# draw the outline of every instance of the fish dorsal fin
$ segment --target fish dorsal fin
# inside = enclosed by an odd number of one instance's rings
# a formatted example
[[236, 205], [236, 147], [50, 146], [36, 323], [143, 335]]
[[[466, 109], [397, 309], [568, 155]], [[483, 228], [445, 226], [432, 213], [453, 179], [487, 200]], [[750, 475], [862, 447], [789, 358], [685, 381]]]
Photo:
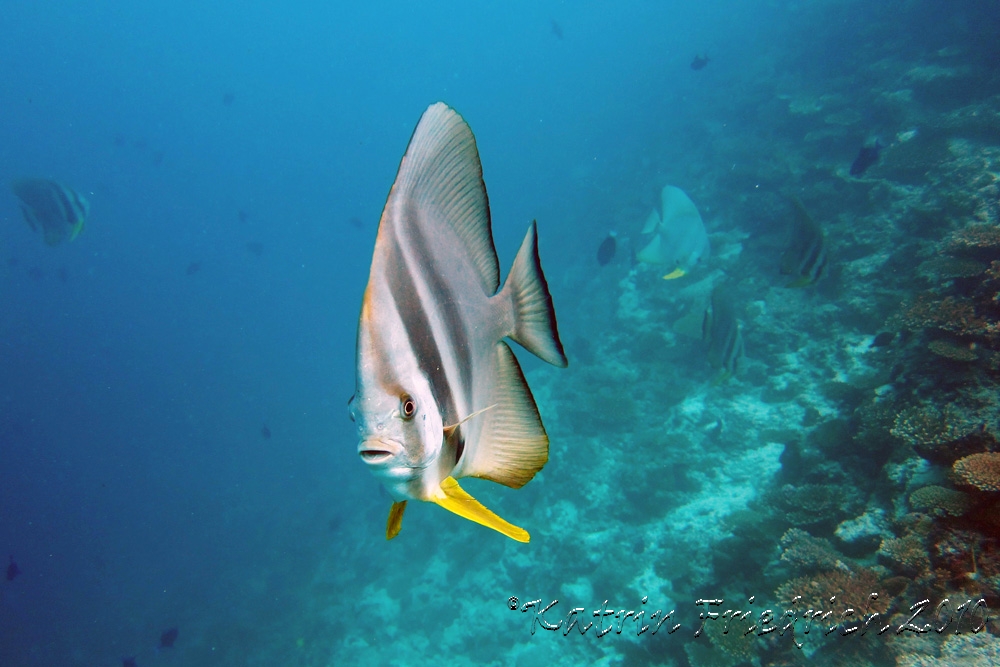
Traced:
[[643, 234], [647, 234], [652, 233], [657, 230], [661, 223], [661, 219], [659, 214], [654, 208], [645, 221], [642, 231]]
[[527, 531], [506, 521], [485, 507], [469, 494], [462, 489], [454, 478], [448, 476], [441, 484], [442, 495], [431, 500], [448, 511], [497, 531], [517, 541], [525, 543], [529, 542], [530, 536]]
[[489, 207], [477, 146], [470, 128], [460, 115], [442, 102], [430, 106], [423, 114], [411, 138], [387, 202], [381, 224], [414, 226], [419, 225], [431, 229], [449, 226], [460, 241], [464, 255], [477, 270], [485, 293], [492, 296], [499, 288], [499, 264], [492, 237]]
[[472, 476], [487, 479], [514, 488], [519, 488], [531, 480], [548, 460], [548, 439], [535, 403], [515, 356], [507, 344], [502, 341], [496, 344], [489, 400], [495, 407], [484, 414], [480, 436], [473, 446], [467, 446], [455, 476]]

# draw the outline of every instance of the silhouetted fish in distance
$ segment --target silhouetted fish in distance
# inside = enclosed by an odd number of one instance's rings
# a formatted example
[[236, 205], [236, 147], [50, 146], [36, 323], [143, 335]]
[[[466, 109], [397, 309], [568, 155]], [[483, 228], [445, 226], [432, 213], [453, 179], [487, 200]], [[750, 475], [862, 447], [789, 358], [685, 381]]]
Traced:
[[597, 251], [597, 261], [602, 266], [609, 264], [614, 257], [616, 252], [616, 234], [612, 231], [601, 243]]
[[21, 571], [11, 554], [9, 557], [9, 564], [6, 570], [6, 581], [13, 581], [21, 572]]
[[196, 273], [201, 269], [201, 261], [192, 261], [188, 266], [185, 272], [188, 276], [194, 275]]
[[261, 429], [261, 434], [264, 439], [270, 439], [272, 435], [271, 431], [268, 426], [264, 424]]
[[696, 55], [690, 65], [690, 68], [695, 71], [703, 69], [709, 63], [709, 59], [706, 52], [705, 56], [700, 56]]
[[44, 277], [44, 273], [42, 271], [39, 267], [31, 267], [27, 269], [27, 274], [32, 280], [36, 281], [40, 281]]
[[564, 36], [560, 24], [553, 19], [551, 19], [551, 31], [558, 39], [562, 40]]
[[879, 157], [879, 151], [883, 147], [876, 138], [874, 146], [862, 146], [858, 155], [853, 162], [850, 168], [850, 175], [855, 176], [861, 175], [870, 167], [876, 163]]
[[60, 267], [58, 270], [58, 277], [61, 283], [66, 284], [68, 281], [68, 273], [66, 267]]
[[225, 106], [231, 106], [235, 99], [235, 93], [231, 92], [226, 92], [222, 98], [222, 104]]
[[22, 178], [14, 181], [11, 185], [12, 190], [19, 200], [23, 217], [33, 231], [41, 231], [47, 244], [53, 246], [65, 241], [72, 241], [81, 233], [90, 210], [90, 204], [86, 199], [71, 188], [53, 180], [38, 178]]
[[781, 274], [794, 277], [787, 287], [802, 287], [813, 284], [823, 277], [827, 272], [828, 258], [824, 231], [811, 217], [797, 198], [793, 198], [792, 203], [795, 214], [792, 224], [790, 245], [783, 255], [781, 262]]
[[244, 209], [238, 209], [238, 218], [241, 223], [245, 223], [249, 219], [249, 215]]
[[736, 374], [738, 370], [739, 362], [743, 358], [744, 348], [740, 325], [736, 315], [736, 309], [723, 282], [712, 291], [710, 307], [705, 313], [702, 327], [703, 338], [708, 344], [708, 360], [714, 368], [722, 369], [723, 373], [715, 382], [721, 382]]
[[178, 637], [179, 632], [178, 628], [175, 626], [166, 630], [161, 634], [159, 648], [171, 648]]
[[136, 658], [133, 656], [129, 657], [124, 657], [122, 660], [122, 667], [137, 667]]
[[248, 242], [246, 245], [247, 250], [256, 256], [261, 257], [264, 249], [263, 244], [258, 242]]

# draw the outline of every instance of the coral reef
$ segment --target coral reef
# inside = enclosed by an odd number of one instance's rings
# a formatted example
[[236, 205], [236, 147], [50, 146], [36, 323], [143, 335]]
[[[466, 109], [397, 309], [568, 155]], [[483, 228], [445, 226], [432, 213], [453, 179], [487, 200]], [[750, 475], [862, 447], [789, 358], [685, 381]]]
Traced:
[[955, 462], [952, 469], [957, 480], [962, 483], [971, 486], [980, 491], [991, 492], [1000, 492], [1000, 452], [983, 452], [964, 457]]

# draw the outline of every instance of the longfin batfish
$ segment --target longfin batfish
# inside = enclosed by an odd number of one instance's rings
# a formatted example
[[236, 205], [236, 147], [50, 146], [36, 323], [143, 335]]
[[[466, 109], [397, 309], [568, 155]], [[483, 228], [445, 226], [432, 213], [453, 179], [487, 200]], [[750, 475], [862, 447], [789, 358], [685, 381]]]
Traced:
[[459, 486], [458, 479], [475, 476], [520, 489], [548, 462], [548, 440], [537, 407], [515, 356], [503, 339], [509, 337], [549, 363], [562, 367], [568, 364], [557, 331], [554, 309], [538, 256], [536, 225], [531, 223], [502, 289], [481, 165], [473, 133], [463, 119], [444, 103], [434, 104], [425, 111], [413, 134], [382, 213], [358, 327], [356, 392], [349, 407], [359, 433], [358, 453], [394, 499], [385, 531], [389, 540], [399, 532], [406, 503], [410, 499], [428, 501], [524, 543], [529, 533], [492, 513]]
[[664, 264], [672, 270], [663, 277], [669, 281], [686, 275], [697, 263], [707, 260], [710, 250], [708, 236], [702, 219], [695, 205], [682, 189], [668, 185], [661, 191], [661, 211], [653, 210], [647, 218], [642, 230], [644, 234], [654, 233], [652, 240], [636, 255], [639, 261], [654, 264]]
[[815, 222], [797, 197], [793, 197], [791, 201], [794, 211], [789, 246], [782, 255], [780, 270], [783, 275], [790, 275], [794, 279], [786, 286], [796, 288], [812, 285], [825, 276], [827, 272], [829, 259], [825, 236], [822, 228]]
[[14, 181], [11, 185], [12, 190], [19, 199], [23, 216], [33, 231], [41, 230], [47, 244], [53, 246], [65, 240], [70, 241], [74, 240], [82, 230], [90, 209], [89, 202], [71, 188], [52, 180], [37, 178], [23, 178]]

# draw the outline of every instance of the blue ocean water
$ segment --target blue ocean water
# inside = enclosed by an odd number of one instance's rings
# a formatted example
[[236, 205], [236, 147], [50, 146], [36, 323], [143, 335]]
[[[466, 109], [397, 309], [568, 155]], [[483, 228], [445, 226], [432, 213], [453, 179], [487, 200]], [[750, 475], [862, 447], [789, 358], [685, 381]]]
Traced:
[[[725, 1], [432, 3], [38, 2], [5, 2], [0, 57], [0, 179], [51, 177], [86, 196], [92, 209], [79, 238], [50, 248], [27, 224], [9, 187], [0, 193], [0, 554], [20, 570], [0, 583], [0, 665], [146, 665], [621, 664], [626, 665], [933, 664], [989, 664], [998, 653], [995, 621], [948, 639], [893, 630], [864, 644], [835, 634], [798, 650], [787, 632], [696, 638], [706, 599], [725, 599], [717, 611], [786, 609], [787, 581], [813, 596], [846, 589], [878, 588], [897, 612], [922, 599], [973, 600], [995, 610], [1000, 589], [999, 504], [987, 481], [997, 444], [1000, 120], [996, 2]], [[472, 480], [473, 495], [533, 535], [523, 546], [427, 504], [412, 503], [399, 538], [383, 539], [390, 500], [361, 463], [345, 403], [354, 391], [355, 331], [379, 216], [409, 136], [425, 107], [439, 99], [458, 109], [476, 134], [490, 200], [496, 246], [505, 272], [531, 219], [538, 219], [542, 258], [571, 365], [565, 372], [518, 353], [551, 438], [550, 463], [520, 491]], [[642, 224], [667, 183], [684, 189], [699, 208], [712, 242], [712, 259], [676, 282], [629, 258], [643, 246]], [[779, 269], [794, 198], [824, 230], [828, 265], [816, 283], [791, 289]], [[746, 357], [720, 377], [699, 338], [708, 294], [720, 283], [735, 304]], [[553, 624], [579, 605], [584, 624], [605, 601], [620, 623], [610, 634], [544, 631], [528, 603], [538, 599]], [[623, 610], [675, 611], [658, 633], [638, 634]], [[882, 154], [866, 172], [850, 175], [852, 160], [878, 139]], [[604, 267], [594, 256], [609, 231], [617, 232], [617, 255]], [[179, 628], [173, 647], [157, 648], [162, 631]]]

